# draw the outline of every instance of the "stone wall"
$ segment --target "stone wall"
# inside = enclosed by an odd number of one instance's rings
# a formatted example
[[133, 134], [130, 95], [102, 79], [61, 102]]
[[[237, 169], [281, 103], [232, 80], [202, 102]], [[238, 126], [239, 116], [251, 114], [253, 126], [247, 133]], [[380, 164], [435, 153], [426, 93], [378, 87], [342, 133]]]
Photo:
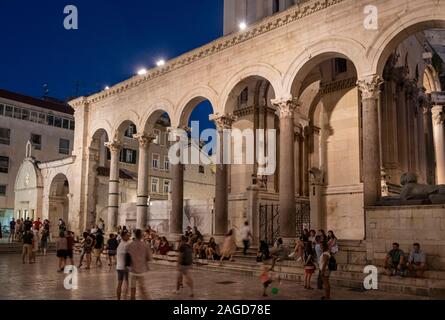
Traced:
[[382, 265], [387, 252], [392, 248], [392, 243], [397, 242], [401, 244], [401, 249], [407, 253], [410, 251], [414, 242], [420, 243], [421, 247], [427, 255], [427, 261], [429, 269], [440, 270], [445, 270], [445, 205], [433, 205], [429, 206], [411, 206], [389, 207], [375, 207], [366, 209], [366, 229], [367, 257], [373, 264]]

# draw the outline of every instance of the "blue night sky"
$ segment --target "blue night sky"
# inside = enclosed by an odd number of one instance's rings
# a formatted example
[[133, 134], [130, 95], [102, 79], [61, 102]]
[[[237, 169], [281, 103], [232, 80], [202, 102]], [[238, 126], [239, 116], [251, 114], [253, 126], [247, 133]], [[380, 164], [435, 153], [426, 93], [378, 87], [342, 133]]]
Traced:
[[[151, 68], [159, 58], [170, 59], [222, 36], [223, 30], [223, 0], [178, 0], [164, 1], [142, 0], [78, 0], [62, 1], [58, 0], [26, 1], [19, 0], [11, 1], [0, 0], [0, 20], [2, 25], [0, 32], [2, 43], [0, 54], [0, 88], [42, 98], [43, 92], [42, 84], [48, 84], [50, 96], [62, 99], [78, 95], [85, 95], [102, 90], [106, 85], [110, 86], [132, 76], [142, 67]], [[79, 12], [79, 30], [65, 30], [63, 23], [65, 16], [63, 12], [65, 5], [76, 5]], [[213, 112], [209, 103], [204, 103], [195, 109], [192, 120], [208, 121], [208, 114]]]

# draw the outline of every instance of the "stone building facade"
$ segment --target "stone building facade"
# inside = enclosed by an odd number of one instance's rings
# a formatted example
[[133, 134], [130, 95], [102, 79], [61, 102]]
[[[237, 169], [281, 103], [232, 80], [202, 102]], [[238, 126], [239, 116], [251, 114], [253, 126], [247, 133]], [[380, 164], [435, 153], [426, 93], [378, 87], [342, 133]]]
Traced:
[[[202, 101], [209, 100], [215, 113], [211, 116], [217, 127], [220, 149], [231, 145], [223, 131], [230, 128], [275, 129], [278, 135], [274, 141], [260, 135], [255, 138], [253, 145], [256, 149], [264, 139], [267, 144], [277, 142], [277, 171], [268, 175], [260, 175], [261, 164], [217, 164], [215, 175], [214, 235], [223, 236], [229, 228], [238, 229], [245, 219], [254, 227], [256, 242], [271, 232], [290, 242], [301, 232], [304, 210], [297, 209], [309, 205], [309, 225], [313, 228], [333, 229], [341, 239], [362, 240], [366, 238], [366, 212], [375, 206], [382, 195], [400, 192], [400, 175], [408, 170], [416, 173], [422, 182], [445, 184], [444, 101], [438, 74], [430, 58], [434, 49], [428, 43], [423, 32], [435, 28], [445, 28], [445, 2], [429, 0], [380, 0], [376, 6], [378, 17], [377, 29], [371, 28], [365, 23], [369, 14], [364, 9], [370, 3], [360, 0], [306, 1], [263, 19], [244, 30], [231, 33], [213, 42], [174, 59], [144, 75], [138, 75], [96, 94], [71, 101], [75, 114], [76, 124], [73, 163], [68, 165], [67, 175], [73, 194], [73, 205], [69, 209], [70, 228], [79, 230], [89, 226], [96, 202], [92, 195], [97, 187], [92, 174], [97, 163], [96, 146], [102, 143], [99, 137], [106, 133], [107, 145], [111, 152], [107, 216], [110, 231], [117, 226], [119, 214], [119, 153], [123, 143], [123, 136], [130, 124], [136, 125], [139, 145], [137, 226], [143, 226], [147, 224], [148, 173], [148, 157], [154, 128], [161, 114], [169, 114], [172, 134], [187, 125], [191, 112]], [[172, 200], [169, 219], [169, 234], [175, 235], [183, 232], [184, 198], [184, 168], [182, 164], [172, 165]], [[265, 231], [261, 211], [265, 204], [279, 209], [272, 213], [273, 224]], [[443, 208], [435, 214], [445, 215]]]

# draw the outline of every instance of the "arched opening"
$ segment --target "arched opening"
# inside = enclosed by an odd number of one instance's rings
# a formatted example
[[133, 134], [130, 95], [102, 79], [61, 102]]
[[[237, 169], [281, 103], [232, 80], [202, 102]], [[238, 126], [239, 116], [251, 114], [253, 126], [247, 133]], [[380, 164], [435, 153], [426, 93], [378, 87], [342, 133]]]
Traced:
[[353, 62], [343, 54], [332, 52], [328, 52], [314, 57], [310, 60], [298, 71], [292, 85], [292, 96], [298, 97], [300, 104], [299, 123], [295, 123], [296, 129], [295, 148], [295, 183], [296, 195], [310, 200], [310, 212], [303, 206], [296, 218], [303, 222], [297, 223], [297, 228], [303, 228], [309, 226], [314, 229], [333, 229], [340, 238], [355, 239], [362, 239], [364, 235], [364, 224], [362, 175], [361, 160], [362, 155], [361, 106], [357, 85], [357, 70]]
[[69, 209], [71, 198], [68, 179], [64, 174], [57, 174], [53, 179], [50, 185], [49, 196], [49, 219], [51, 222], [51, 229], [50, 231], [53, 236], [58, 237], [58, 226], [57, 222], [60, 218], [64, 221], [69, 231]]
[[[382, 154], [382, 167], [386, 188], [382, 190], [384, 197], [400, 193], [400, 181], [402, 174], [409, 172], [414, 173], [420, 183], [435, 184], [441, 177], [440, 169], [445, 163], [441, 164], [439, 158], [445, 159], [445, 150], [442, 146], [443, 143], [435, 144], [434, 129], [432, 118], [431, 107], [437, 105], [432, 93], [441, 92], [440, 74], [444, 66], [444, 58], [437, 54], [443, 44], [443, 40], [436, 43], [434, 39], [438, 32], [444, 32], [434, 28], [445, 28], [445, 21], [433, 20], [414, 23], [404, 29], [392, 33], [381, 47], [374, 60], [379, 62], [376, 66], [377, 73], [383, 77], [384, 82], [380, 99]], [[434, 111], [443, 113], [443, 106], [435, 106]]]

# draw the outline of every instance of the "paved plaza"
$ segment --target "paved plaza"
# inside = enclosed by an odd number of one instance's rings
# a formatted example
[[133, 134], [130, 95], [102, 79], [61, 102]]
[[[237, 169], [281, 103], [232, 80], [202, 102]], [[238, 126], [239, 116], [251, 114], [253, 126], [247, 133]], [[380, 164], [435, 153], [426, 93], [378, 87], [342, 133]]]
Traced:
[[[110, 268], [105, 262], [102, 268], [93, 267], [89, 270], [80, 269], [79, 273], [77, 290], [66, 290], [63, 285], [65, 274], [57, 273], [57, 260], [54, 254], [44, 257], [38, 257], [36, 264], [22, 264], [21, 256], [16, 254], [2, 254], [0, 258], [0, 299], [15, 300], [111, 300], [115, 299], [116, 274], [114, 268]], [[292, 300], [319, 300], [322, 295], [322, 291], [316, 290], [309, 291], [304, 289], [302, 283], [283, 281], [273, 286], [279, 288], [279, 294], [266, 298], [261, 297], [262, 287], [259, 279], [255, 277], [209, 271], [193, 270], [193, 276], [195, 283], [195, 299], [200, 300]], [[175, 268], [151, 264], [151, 271], [148, 277], [147, 284], [153, 300], [189, 300], [187, 288], [180, 295], [175, 295]], [[335, 300], [348, 300], [417, 299], [421, 297], [392, 294], [380, 291], [362, 292], [345, 288], [333, 287], [332, 295]], [[312, 286], [316, 286], [315, 279]]]

